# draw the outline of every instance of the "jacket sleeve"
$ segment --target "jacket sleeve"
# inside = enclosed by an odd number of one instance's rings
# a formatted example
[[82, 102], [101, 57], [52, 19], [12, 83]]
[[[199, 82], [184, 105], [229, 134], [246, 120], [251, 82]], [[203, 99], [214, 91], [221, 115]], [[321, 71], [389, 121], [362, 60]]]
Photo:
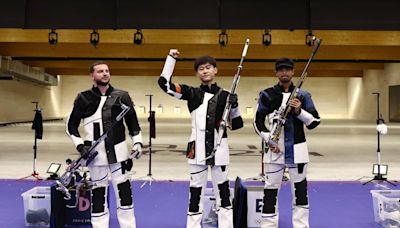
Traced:
[[254, 118], [253, 125], [254, 128], [256, 133], [265, 140], [269, 137], [270, 132], [268, 128], [266, 127], [265, 122], [266, 119], [268, 115], [272, 112], [272, 108], [270, 103], [271, 99], [267, 92], [265, 91], [261, 91], [259, 95], [258, 103], [257, 106], [257, 110]]
[[300, 120], [301, 120], [308, 129], [312, 129], [316, 127], [320, 124], [320, 118], [313, 101], [309, 92], [305, 92], [302, 96], [302, 108], [300, 114], [296, 117]]
[[125, 115], [124, 119], [130, 135], [134, 144], [139, 143], [143, 145], [141, 130], [138, 120], [136, 112], [134, 108], [134, 105], [132, 100], [128, 93], [127, 92], [123, 94], [121, 99], [124, 104], [129, 106], [130, 108], [129, 112]]
[[231, 130], [236, 130], [242, 128], [244, 124], [243, 123], [243, 119], [242, 119], [239, 107], [239, 105], [234, 108], [232, 108], [230, 109], [229, 118], [231, 121]]
[[79, 126], [84, 113], [84, 109], [85, 105], [83, 96], [80, 92], [76, 98], [74, 102], [74, 105], [71, 114], [67, 117], [66, 126], [66, 133], [72, 141], [76, 147], [81, 144], [83, 144], [83, 140], [80, 135], [78, 129]]

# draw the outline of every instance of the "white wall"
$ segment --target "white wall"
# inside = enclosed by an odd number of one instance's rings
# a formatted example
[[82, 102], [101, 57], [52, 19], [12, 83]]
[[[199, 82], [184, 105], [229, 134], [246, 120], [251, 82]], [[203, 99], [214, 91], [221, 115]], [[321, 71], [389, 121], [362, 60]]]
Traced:
[[35, 104], [31, 103], [33, 101], [39, 101], [39, 107], [43, 109], [42, 113], [44, 118], [55, 118], [61, 116], [60, 107], [60, 98], [61, 92], [59, 86], [49, 87], [51, 86], [41, 86], [28, 82], [13, 80], [8, 81], [0, 81], [0, 105], [1, 109], [0, 114], [0, 122], [24, 121], [33, 120], [34, 114]]
[[[322, 119], [343, 119], [376, 120], [376, 96], [370, 93], [375, 92], [380, 92], [380, 107], [384, 118], [388, 120], [388, 86], [393, 85], [400, 85], [400, 63], [388, 63], [383, 70], [366, 70], [362, 78], [354, 78], [314, 77], [306, 78], [302, 88], [311, 92], [316, 106]], [[73, 102], [78, 92], [91, 88], [92, 83], [89, 76], [60, 76], [59, 85], [55, 87], [38, 86], [31, 83], [16, 81], [0, 81], [0, 122], [33, 120], [33, 114], [34, 105], [30, 101], [39, 101], [45, 118], [51, 118], [66, 117], [71, 111]], [[156, 114], [158, 118], [189, 117], [185, 101], [181, 101], [167, 95], [160, 89], [157, 82], [159, 76], [146, 77], [112, 76], [111, 82], [113, 86], [128, 91], [134, 100], [139, 117], [147, 117], [149, 101], [145, 94], [153, 94], [153, 111], [160, 105], [164, 107], [164, 112]], [[255, 110], [259, 91], [277, 83], [276, 77], [250, 77], [242, 76], [237, 90], [241, 112], [245, 118], [253, 118], [253, 114], [246, 114], [246, 107], [251, 107]], [[195, 76], [173, 78], [175, 82], [196, 86], [200, 83]], [[219, 85], [229, 90], [232, 82], [233, 77], [217, 77], [216, 80]], [[182, 109], [180, 114], [174, 113], [174, 109], [177, 105]], [[147, 109], [145, 113], [139, 113], [139, 106], [143, 106]]]
[[[190, 118], [185, 101], [178, 100], [164, 93], [159, 87], [157, 81], [159, 77], [142, 77], [112, 76], [111, 83], [114, 87], [129, 91], [138, 112], [138, 107], [143, 106], [148, 110], [149, 104], [149, 99], [145, 95], [150, 93], [154, 95], [152, 101], [153, 110], [155, 110], [160, 104], [163, 108], [163, 113], [157, 113], [157, 117], [161, 118], [184, 117]], [[311, 92], [316, 106], [322, 118], [348, 118], [347, 90], [348, 78], [341, 78], [322, 77], [318, 78], [307, 78], [302, 87]], [[246, 107], [252, 107], [255, 112], [259, 92], [264, 89], [277, 83], [276, 77], [241, 77], [237, 91], [239, 98], [239, 102], [242, 114], [246, 118], [253, 118], [254, 114], [246, 114]], [[87, 76], [62, 76], [62, 96], [63, 98], [61, 106], [63, 116], [67, 116], [71, 110], [74, 98], [78, 92], [91, 87], [91, 79]], [[181, 83], [196, 86], [200, 84], [198, 79], [193, 75], [188, 77], [177, 77], [172, 80], [177, 83]], [[216, 80], [219, 85], [230, 91], [233, 77], [217, 77]], [[181, 114], [174, 113], [174, 108], [178, 106], [181, 108]], [[147, 117], [148, 113], [138, 113], [139, 117]]]
[[[387, 63], [383, 70], [366, 70], [361, 80], [360, 86], [359, 97], [357, 100], [357, 105], [350, 117], [354, 119], [365, 120], [375, 120], [377, 117], [377, 96], [371, 93], [375, 92], [380, 93], [380, 112], [385, 120], [389, 120], [389, 86], [396, 85], [400, 85], [400, 63]], [[353, 90], [353, 88], [349, 86], [349, 90]]]

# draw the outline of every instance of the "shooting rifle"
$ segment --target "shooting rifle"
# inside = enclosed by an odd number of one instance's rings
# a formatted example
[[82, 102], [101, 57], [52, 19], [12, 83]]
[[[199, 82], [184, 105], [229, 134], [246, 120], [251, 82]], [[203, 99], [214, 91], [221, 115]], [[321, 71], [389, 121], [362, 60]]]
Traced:
[[[86, 179], [85, 174], [81, 181], [77, 182], [70, 186], [72, 179], [76, 177], [75, 174], [81, 166], [86, 166], [91, 163], [98, 153], [95, 149], [102, 142], [107, 138], [107, 135], [113, 128], [129, 111], [130, 107], [124, 104], [120, 100], [120, 103], [122, 110], [116, 118], [116, 119], [108, 130], [101, 135], [91, 146], [88, 150], [88, 156], [85, 160], [82, 155], [77, 159], [71, 162], [71, 163], [67, 168], [64, 174], [60, 178], [60, 179], [56, 181], [57, 187], [56, 189], [61, 191], [65, 195], [64, 200], [71, 200], [71, 195], [69, 189], [76, 186], [77, 197], [81, 190], [89, 189], [94, 186], [90, 181]], [[78, 196], [75, 201], [78, 201]]]
[[[228, 96], [224, 110], [222, 117], [222, 119], [220, 122], [217, 137], [216, 143], [214, 146], [212, 153], [203, 160], [201, 161], [205, 161], [209, 159], [214, 157], [217, 150], [220, 145], [222, 140], [223, 134], [226, 129], [227, 124], [228, 120], [228, 116], [230, 112], [231, 108], [231, 104], [228, 102], [229, 96]], [[240, 77], [240, 72], [241, 72], [244, 59], [246, 56], [249, 45], [249, 39], [246, 39], [241, 58], [240, 62], [237, 68], [237, 73], [235, 74], [233, 82], [231, 88], [230, 94], [235, 94], [239, 81]]]

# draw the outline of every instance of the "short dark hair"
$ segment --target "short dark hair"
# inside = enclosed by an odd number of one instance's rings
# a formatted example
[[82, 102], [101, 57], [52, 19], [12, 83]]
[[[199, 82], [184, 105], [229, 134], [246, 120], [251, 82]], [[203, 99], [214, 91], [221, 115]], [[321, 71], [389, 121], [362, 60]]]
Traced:
[[104, 61], [97, 61], [93, 63], [92, 63], [89, 70], [91, 74], [92, 73], [94, 72], [94, 67], [98, 65], [103, 65], [101, 64], [109, 65]]
[[208, 63], [214, 66], [215, 68], [217, 65], [215, 58], [214, 58], [210, 56], [201, 56], [196, 59], [194, 63], [194, 67], [195, 71], [197, 71], [200, 65], [206, 64]]
[[294, 67], [294, 63], [292, 59], [285, 57], [284, 57], [277, 59], [277, 60], [275, 64], [275, 68], [277, 71], [281, 68], [288, 68], [293, 69]]

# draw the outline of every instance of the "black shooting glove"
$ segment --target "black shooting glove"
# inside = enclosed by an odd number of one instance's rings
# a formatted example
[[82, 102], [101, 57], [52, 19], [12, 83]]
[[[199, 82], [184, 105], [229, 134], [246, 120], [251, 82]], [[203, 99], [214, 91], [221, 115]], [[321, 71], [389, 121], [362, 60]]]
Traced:
[[88, 145], [80, 144], [77, 146], [77, 150], [78, 150], [80, 154], [83, 159], [87, 159], [89, 156], [89, 152], [90, 146]]
[[228, 100], [228, 101], [231, 106], [231, 108], [235, 108], [238, 107], [238, 99], [237, 94], [230, 94]]

